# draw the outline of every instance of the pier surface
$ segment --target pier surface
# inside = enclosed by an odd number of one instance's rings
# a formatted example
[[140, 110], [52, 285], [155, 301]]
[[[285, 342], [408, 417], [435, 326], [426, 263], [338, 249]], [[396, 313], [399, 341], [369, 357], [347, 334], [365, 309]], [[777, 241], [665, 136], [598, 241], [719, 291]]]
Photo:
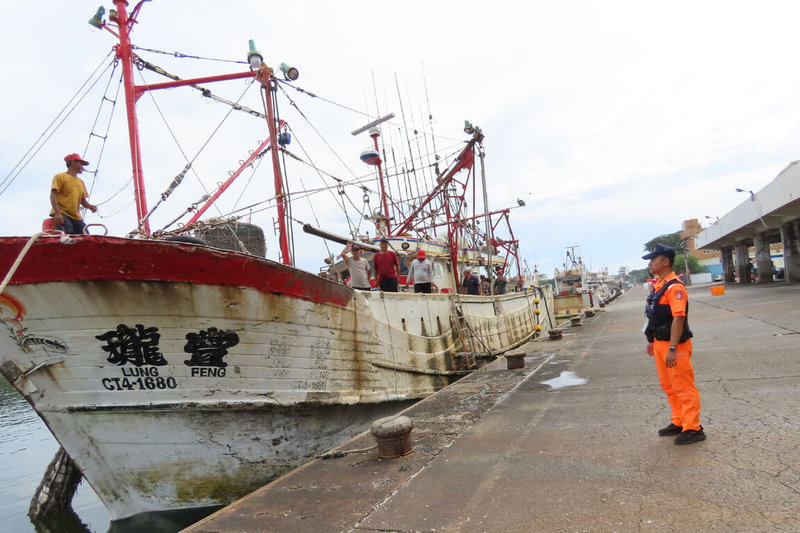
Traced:
[[[378, 459], [375, 449], [310, 462], [185, 530], [189, 532], [445, 532], [531, 532], [800, 532], [800, 286], [779, 284], [726, 288], [724, 295], [711, 295], [708, 284], [690, 287], [690, 324], [695, 334], [693, 362], [702, 402], [701, 418], [708, 440], [685, 446], [674, 446], [672, 437], [659, 437], [655, 430], [670, 423], [666, 399], [659, 387], [653, 362], [646, 354], [642, 331], [645, 291], [637, 286], [579, 327], [566, 327], [563, 340], [529, 343], [524, 369], [508, 370], [501, 359], [404, 411], [414, 422], [414, 453], [398, 459]], [[338, 450], [359, 450], [375, 445], [367, 433], [341, 446]]]

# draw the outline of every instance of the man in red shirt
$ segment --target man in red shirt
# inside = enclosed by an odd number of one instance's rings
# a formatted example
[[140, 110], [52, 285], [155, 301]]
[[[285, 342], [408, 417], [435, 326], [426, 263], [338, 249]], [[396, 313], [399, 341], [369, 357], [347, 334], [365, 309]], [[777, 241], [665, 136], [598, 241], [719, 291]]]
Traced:
[[657, 243], [654, 250], [642, 258], [650, 260], [648, 266], [652, 275], [658, 276], [647, 300], [646, 313], [648, 320], [645, 331], [648, 342], [647, 353], [654, 358], [660, 385], [667, 396], [671, 411], [671, 423], [657, 432], [662, 436], [676, 435], [675, 444], [689, 444], [705, 440], [706, 436], [699, 421], [700, 397], [694, 382], [694, 373], [691, 361], [693, 335], [688, 325], [688, 294], [685, 287], [672, 270], [675, 252], [671, 247]]
[[400, 274], [400, 269], [398, 257], [393, 251], [388, 249], [388, 241], [385, 237], [380, 240], [380, 251], [374, 255], [373, 262], [373, 275], [380, 290], [386, 292], [398, 292], [398, 278]]

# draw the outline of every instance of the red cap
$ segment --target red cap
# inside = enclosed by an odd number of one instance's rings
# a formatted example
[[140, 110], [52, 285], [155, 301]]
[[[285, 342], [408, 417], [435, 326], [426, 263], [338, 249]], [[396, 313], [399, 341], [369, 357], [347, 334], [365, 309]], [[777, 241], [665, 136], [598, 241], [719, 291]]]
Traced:
[[417, 257], [419, 258], [423, 258], [427, 255], [426, 254], [424, 250], [419, 250], [417, 253]]
[[70, 163], [73, 161], [77, 161], [81, 162], [84, 166], [88, 166], [89, 162], [85, 161], [79, 154], [75, 153], [67, 155], [64, 159], [66, 163]]

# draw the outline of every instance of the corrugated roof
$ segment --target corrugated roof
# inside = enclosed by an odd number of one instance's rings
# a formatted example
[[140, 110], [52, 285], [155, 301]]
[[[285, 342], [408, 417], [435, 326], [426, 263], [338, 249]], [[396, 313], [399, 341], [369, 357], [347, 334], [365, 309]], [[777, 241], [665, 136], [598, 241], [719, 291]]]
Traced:
[[784, 223], [800, 218], [800, 161], [792, 161], [778, 175], [775, 179], [759, 191], [751, 194], [749, 198], [696, 236], [695, 241], [695, 248], [718, 249], [724, 246], [733, 246], [736, 242], [753, 237], [757, 233], [766, 232], [778, 232]]

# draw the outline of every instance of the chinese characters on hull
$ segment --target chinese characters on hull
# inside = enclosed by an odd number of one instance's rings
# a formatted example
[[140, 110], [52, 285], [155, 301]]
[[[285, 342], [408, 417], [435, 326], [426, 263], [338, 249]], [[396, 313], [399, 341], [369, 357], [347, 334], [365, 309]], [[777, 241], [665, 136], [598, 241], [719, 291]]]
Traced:
[[[137, 324], [132, 328], [124, 324], [119, 324], [116, 329], [94, 337], [106, 343], [100, 348], [108, 353], [107, 361], [118, 366], [129, 364], [139, 367], [146, 365], [155, 366], [163, 366], [169, 364], [159, 349], [160, 334], [157, 327], [145, 327], [141, 324]], [[202, 366], [224, 368], [227, 364], [223, 359], [228, 353], [228, 349], [238, 344], [240, 337], [233, 331], [211, 327], [197, 333], [191, 332], [186, 334], [187, 343], [184, 347], [184, 351], [191, 354], [191, 358], [183, 363], [188, 366]]]

